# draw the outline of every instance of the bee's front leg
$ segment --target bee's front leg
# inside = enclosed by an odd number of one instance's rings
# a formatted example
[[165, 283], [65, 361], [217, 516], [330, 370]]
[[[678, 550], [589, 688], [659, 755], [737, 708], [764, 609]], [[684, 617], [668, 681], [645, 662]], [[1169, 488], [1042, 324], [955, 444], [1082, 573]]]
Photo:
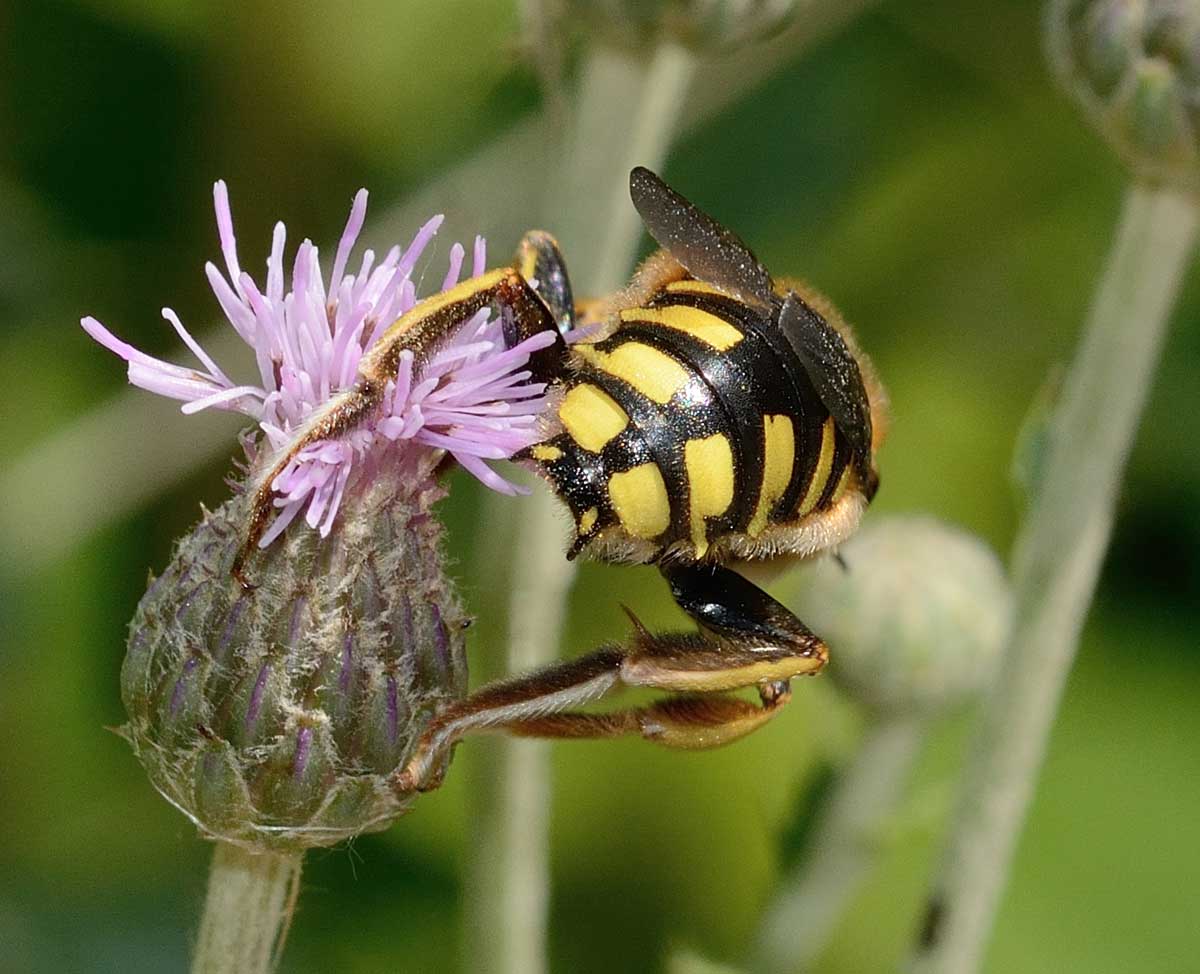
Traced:
[[254, 588], [246, 575], [245, 566], [264, 535], [273, 507], [274, 482], [302, 450], [320, 441], [334, 439], [361, 425], [382, 402], [388, 382], [395, 379], [404, 352], [413, 354], [415, 369], [450, 335], [483, 309], [495, 305], [505, 316], [505, 338], [511, 346], [544, 331], [553, 331], [557, 341], [531, 355], [529, 367], [535, 378], [549, 380], [558, 375], [566, 349], [553, 314], [515, 268], [501, 268], [467, 280], [446, 291], [422, 301], [396, 320], [360, 360], [357, 384], [327, 401], [255, 482], [245, 541], [236, 555], [231, 572], [244, 589]]

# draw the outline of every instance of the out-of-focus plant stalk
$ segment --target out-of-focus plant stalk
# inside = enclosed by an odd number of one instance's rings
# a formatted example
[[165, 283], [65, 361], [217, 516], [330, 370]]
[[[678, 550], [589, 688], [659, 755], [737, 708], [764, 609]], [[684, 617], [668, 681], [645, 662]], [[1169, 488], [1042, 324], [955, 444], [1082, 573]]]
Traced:
[[1092, 596], [1110, 533], [1118, 488], [1163, 342], [1167, 321], [1195, 243], [1198, 220], [1196, 201], [1169, 189], [1135, 185], [1128, 193], [1117, 235], [1078, 353], [1049, 426], [1044, 466], [1014, 550], [1015, 617], [1000, 675], [988, 699], [966, 773], [956, 820], [926, 908], [926, 917], [911, 969], [919, 974], [969, 974], [979, 968], [1055, 714]]
[[809, 970], [818, 962], [867, 879], [905, 831], [907, 786], [929, 729], [942, 715], [975, 701], [992, 680], [1011, 618], [1011, 594], [1004, 568], [991, 549], [975, 536], [926, 515], [872, 517], [859, 533], [841, 548], [845, 569], [828, 559], [809, 566], [790, 604], [826, 638], [838, 664], [829, 675], [864, 711], [866, 724], [855, 754], [840, 771], [806, 838], [804, 854], [782, 879], [763, 915], [751, 955], [752, 969], [763, 974], [784, 974]]
[[[628, 198], [628, 171], [635, 163], [660, 168], [678, 125], [694, 64], [693, 55], [666, 39], [647, 56], [598, 43], [588, 52], [561, 152], [560, 170], [552, 176], [544, 211], [546, 228], [555, 233], [568, 257], [577, 297], [607, 293], [626, 280], [641, 229]], [[551, 793], [548, 746], [543, 742], [507, 739], [494, 748], [494, 761], [480, 769], [481, 800], [475, 803], [472, 829], [474, 852], [468, 885], [466, 970], [494, 974], [542, 974], [547, 970], [546, 935], [550, 885], [549, 834]], [[496, 564], [512, 572], [508, 613], [509, 637], [506, 658], [509, 672], [527, 671], [558, 657], [566, 604], [575, 575], [575, 565], [564, 558], [566, 523], [556, 497], [539, 485], [524, 503], [524, 516], [514, 521], [512, 503], [486, 502], [480, 528], [488, 535], [513, 524], [511, 555]], [[628, 139], [612, 138], [620, 127], [632, 132]]]
[[840, 772], [834, 791], [824, 804], [807, 844], [808, 852], [781, 884], [763, 917], [749, 968], [757, 974], [789, 974], [810, 969], [826, 948], [842, 916], [876, 863], [926, 736], [928, 720], [918, 714], [880, 713], [873, 715], [849, 767]]
[[645, 53], [603, 41], [594, 42], [581, 72], [577, 105], [565, 150], [565, 160], [547, 217], [556, 221], [578, 294], [586, 298], [603, 295], [626, 283], [643, 227], [629, 199], [628, 173], [636, 164], [660, 169], [679, 130], [682, 110], [698, 66], [697, 54], [667, 35]]
[[274, 970], [285, 940], [296, 900], [301, 872], [302, 853], [255, 853], [228, 842], [217, 842], [213, 853], [208, 888], [192, 966], [192, 974], [264, 974]]

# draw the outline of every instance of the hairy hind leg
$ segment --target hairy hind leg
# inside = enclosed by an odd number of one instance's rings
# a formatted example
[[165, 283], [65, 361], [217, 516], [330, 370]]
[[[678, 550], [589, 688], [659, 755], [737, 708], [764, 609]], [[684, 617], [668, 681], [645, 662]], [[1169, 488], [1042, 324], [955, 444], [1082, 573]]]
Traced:
[[[691, 749], [717, 747], [746, 735], [773, 717], [790, 697], [790, 678], [818, 672], [828, 659], [825, 645], [777, 601], [729, 569], [693, 566], [664, 570], [677, 602], [701, 625], [698, 633], [650, 634], [631, 613], [635, 631], [624, 647], [609, 646], [577, 659], [556, 664], [485, 687], [433, 718], [411, 758], [393, 781], [399, 792], [437, 788], [453, 745], [469, 733], [502, 730], [515, 735], [551, 738], [602, 738], [635, 734], [665, 746]], [[671, 696], [644, 706], [597, 713], [578, 709], [624, 687], [642, 687], [672, 692]], [[756, 686], [760, 698], [757, 704], [726, 692]]]

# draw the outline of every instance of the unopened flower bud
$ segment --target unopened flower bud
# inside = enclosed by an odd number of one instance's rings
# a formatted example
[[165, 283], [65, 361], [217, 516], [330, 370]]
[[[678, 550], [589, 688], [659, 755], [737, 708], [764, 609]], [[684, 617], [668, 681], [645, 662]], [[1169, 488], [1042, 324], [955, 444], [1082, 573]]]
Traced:
[[876, 710], [931, 714], [966, 701], [987, 686], [994, 672], [1007, 632], [1013, 602], [1008, 582], [998, 558], [982, 541], [966, 532], [927, 516], [896, 516], [873, 520], [839, 550], [846, 567], [831, 558], [823, 559], [797, 580], [797, 597], [791, 601], [796, 612], [831, 648], [830, 674], [850, 695]]
[[1065, 85], [1080, 102], [1090, 120], [1140, 178], [1168, 182], [1187, 189], [1200, 189], [1200, 2], [1196, 0], [1054, 0], [1047, 22], [1047, 40], [1052, 64]]
[[257, 588], [246, 592], [229, 574], [244, 536], [248, 500], [237, 496], [210, 514], [180, 543], [166, 571], [151, 583], [134, 617], [120, 686], [129, 721], [123, 729], [157, 789], [209, 836], [258, 848], [295, 849], [332, 844], [358, 833], [384, 828], [405, 808], [386, 780], [402, 763], [433, 712], [465, 693], [464, 614], [442, 567], [440, 526], [428, 510], [438, 491], [398, 491], [393, 480], [383, 479], [345, 497], [335, 531], [324, 540], [314, 531], [290, 531], [255, 560]]

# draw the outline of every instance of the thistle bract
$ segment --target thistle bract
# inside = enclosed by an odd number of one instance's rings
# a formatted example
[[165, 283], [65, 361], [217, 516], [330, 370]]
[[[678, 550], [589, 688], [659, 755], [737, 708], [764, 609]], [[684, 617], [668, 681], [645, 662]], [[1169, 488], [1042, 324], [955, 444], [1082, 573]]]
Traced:
[[243, 538], [247, 503], [240, 495], [209, 514], [178, 544], [170, 565], [150, 585], [133, 618], [120, 687], [130, 721], [122, 728], [159, 792], [210, 837], [258, 848], [295, 849], [333, 844], [355, 834], [384, 828], [406, 807], [387, 784], [433, 711], [465, 693], [464, 614], [442, 570], [440, 524], [428, 513], [438, 489], [397, 490], [392, 481], [380, 480], [345, 498], [333, 537], [323, 539], [314, 531], [291, 531], [261, 556], [260, 587], [246, 592], [230, 577], [231, 562]]

